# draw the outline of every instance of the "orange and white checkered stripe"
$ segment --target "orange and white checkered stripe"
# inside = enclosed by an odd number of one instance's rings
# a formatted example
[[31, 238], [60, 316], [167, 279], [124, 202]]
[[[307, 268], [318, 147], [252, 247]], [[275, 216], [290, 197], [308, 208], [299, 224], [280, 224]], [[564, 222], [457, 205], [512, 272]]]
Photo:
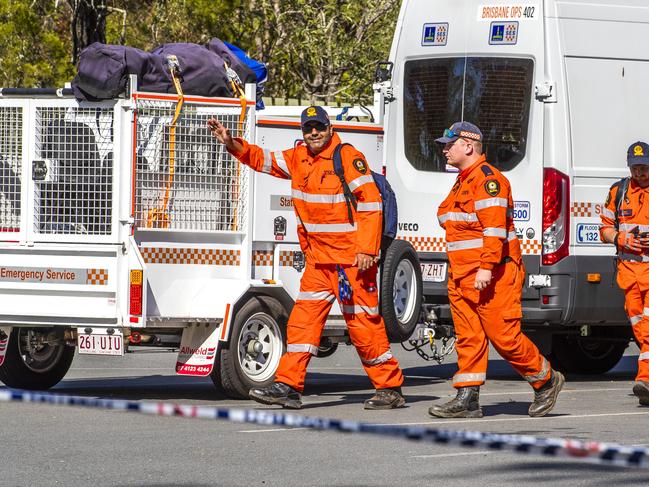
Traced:
[[[446, 252], [446, 243], [444, 238], [434, 237], [415, 237], [401, 236], [398, 238], [407, 241], [412, 244], [416, 251], [421, 252]], [[541, 243], [537, 240], [520, 240], [522, 253], [526, 255], [539, 255], [541, 252]]]
[[292, 267], [293, 265], [293, 261], [294, 251], [281, 251], [280, 254], [280, 266], [287, 267]]
[[273, 266], [274, 258], [273, 251], [269, 250], [253, 250], [252, 255], [252, 262], [253, 266], [261, 266], [259, 267], [268, 266]]
[[146, 247], [141, 249], [142, 254], [144, 261], [148, 264], [169, 264], [202, 265], [236, 266], [240, 265], [240, 250], [222, 249], [188, 248], [174, 248]]
[[574, 217], [598, 217], [597, 213], [595, 212], [595, 208], [596, 204], [591, 202], [573, 202], [571, 209], [571, 215]]
[[416, 251], [423, 252], [446, 252], [446, 243], [444, 238], [436, 237], [423, 237], [415, 236], [417, 237], [407, 236], [399, 236], [398, 238], [409, 242], [412, 244]]
[[87, 269], [87, 285], [108, 285], [108, 269]]

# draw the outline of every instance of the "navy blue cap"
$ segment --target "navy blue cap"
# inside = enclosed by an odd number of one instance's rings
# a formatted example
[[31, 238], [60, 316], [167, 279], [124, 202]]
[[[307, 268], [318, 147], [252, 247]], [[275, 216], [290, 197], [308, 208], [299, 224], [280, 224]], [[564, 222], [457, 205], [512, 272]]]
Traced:
[[304, 127], [307, 123], [312, 122], [318, 122], [323, 124], [326, 126], [330, 126], [330, 121], [326, 111], [320, 106], [310, 106], [303, 111], [301, 115], [301, 126]]
[[455, 122], [449, 129], [445, 129], [443, 136], [435, 140], [435, 142], [446, 144], [447, 143], [456, 141], [459, 138], [465, 138], [478, 141], [482, 141], [483, 137], [482, 133], [478, 127], [470, 122], [463, 121], [461, 122]]
[[639, 141], [634, 143], [628, 148], [627, 155], [627, 163], [629, 167], [636, 165], [649, 165], [649, 144]]

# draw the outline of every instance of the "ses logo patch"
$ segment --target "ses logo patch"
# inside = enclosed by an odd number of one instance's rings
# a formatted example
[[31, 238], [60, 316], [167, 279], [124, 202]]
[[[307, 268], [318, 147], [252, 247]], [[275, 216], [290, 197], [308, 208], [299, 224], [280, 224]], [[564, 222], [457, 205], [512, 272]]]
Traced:
[[421, 46], [444, 46], [447, 44], [449, 23], [428, 23], [423, 25], [422, 41]]

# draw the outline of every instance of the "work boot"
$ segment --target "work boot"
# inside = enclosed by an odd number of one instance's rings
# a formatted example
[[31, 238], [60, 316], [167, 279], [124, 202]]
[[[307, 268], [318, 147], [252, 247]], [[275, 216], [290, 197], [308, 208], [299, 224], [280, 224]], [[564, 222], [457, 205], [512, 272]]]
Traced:
[[558, 396], [564, 384], [565, 379], [561, 372], [552, 370], [550, 379], [540, 388], [534, 391], [534, 401], [530, 406], [528, 411], [529, 417], [539, 417], [544, 416], [554, 408]]
[[483, 417], [483, 412], [479, 405], [479, 386], [471, 386], [467, 387], [459, 387], [455, 398], [443, 404], [430, 407], [428, 411], [431, 416], [443, 418], [479, 418]]
[[302, 409], [301, 395], [299, 392], [286, 384], [280, 382], [276, 382], [269, 386], [260, 388], [254, 388], [249, 391], [249, 397], [257, 402], [270, 405], [278, 404], [285, 408], [294, 409]]
[[639, 404], [645, 406], [649, 406], [649, 382], [643, 381], [636, 381], [633, 387], [633, 394], [639, 398]]
[[391, 389], [387, 388], [385, 389], [377, 389], [375, 395], [364, 402], [364, 409], [373, 410], [378, 410], [399, 408], [404, 406], [406, 402], [401, 393], [401, 388]]

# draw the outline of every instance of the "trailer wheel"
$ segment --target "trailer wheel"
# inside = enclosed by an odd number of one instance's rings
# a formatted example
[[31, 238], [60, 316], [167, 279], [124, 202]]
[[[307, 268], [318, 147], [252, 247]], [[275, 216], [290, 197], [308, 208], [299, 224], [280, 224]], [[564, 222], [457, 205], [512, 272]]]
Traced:
[[552, 342], [552, 352], [550, 359], [553, 367], [563, 372], [579, 374], [600, 374], [608, 372], [618, 363], [628, 345], [628, 342], [602, 339], [597, 340], [563, 335], [555, 335]]
[[228, 396], [236, 398], [248, 398], [248, 391], [254, 387], [263, 387], [272, 384], [281, 357], [285, 350], [286, 336], [287, 312], [277, 299], [265, 296], [252, 296], [235, 315], [228, 345], [220, 348], [216, 366], [211, 374], [211, 378], [218, 390]]
[[380, 301], [381, 313], [384, 319], [389, 342], [403, 342], [411, 336], [418, 322], [423, 295], [421, 270], [419, 260], [416, 251], [409, 242], [402, 240], [394, 240], [387, 249], [383, 258], [381, 272]]
[[63, 329], [13, 328], [9, 338], [4, 362], [0, 368], [0, 379], [7, 387], [31, 390], [44, 390], [52, 387], [61, 381], [71, 366], [76, 347], [67, 345], [63, 336]]

